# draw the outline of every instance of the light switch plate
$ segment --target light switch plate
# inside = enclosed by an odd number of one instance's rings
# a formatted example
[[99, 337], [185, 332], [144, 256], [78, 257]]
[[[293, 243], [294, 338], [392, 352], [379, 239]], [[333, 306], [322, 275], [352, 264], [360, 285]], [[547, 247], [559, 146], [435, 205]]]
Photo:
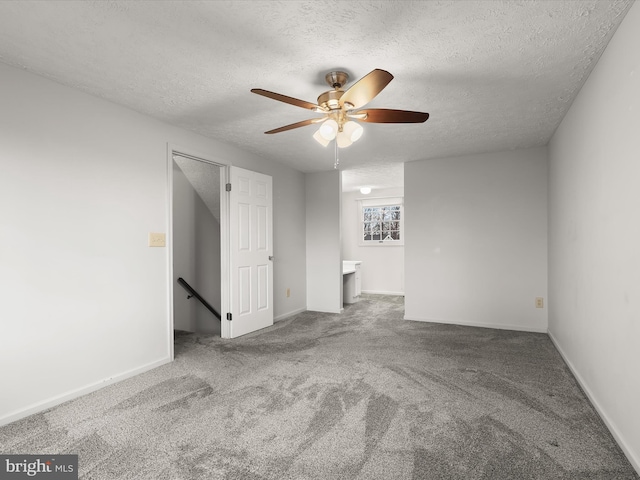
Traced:
[[148, 244], [149, 247], [165, 247], [166, 245], [166, 234], [164, 233], [149, 233]]

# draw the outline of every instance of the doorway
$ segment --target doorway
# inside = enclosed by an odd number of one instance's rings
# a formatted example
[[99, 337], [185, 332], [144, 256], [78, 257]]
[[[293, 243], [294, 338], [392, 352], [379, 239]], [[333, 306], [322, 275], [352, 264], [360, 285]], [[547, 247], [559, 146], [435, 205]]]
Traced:
[[[342, 256], [344, 261], [361, 261], [361, 293], [400, 296], [404, 295], [404, 199], [404, 163], [392, 163], [387, 165], [364, 166], [342, 171]], [[380, 214], [384, 211], [390, 213], [394, 211], [397, 215], [386, 217]], [[379, 235], [377, 240], [375, 234]], [[393, 237], [388, 241], [389, 236]]]
[[[268, 175], [225, 164], [210, 161], [198, 156], [183, 153], [169, 146], [168, 153], [170, 253], [169, 262], [170, 333], [172, 340], [175, 330], [217, 335], [223, 338], [233, 338], [273, 325], [273, 255], [272, 178]], [[173, 340], [169, 347], [173, 357]]]
[[225, 174], [225, 166], [194, 157], [174, 152], [171, 160], [172, 177], [171, 185], [172, 191], [172, 241], [173, 329], [179, 331], [221, 335], [222, 287], [222, 251], [223, 225], [221, 213], [221, 187]]

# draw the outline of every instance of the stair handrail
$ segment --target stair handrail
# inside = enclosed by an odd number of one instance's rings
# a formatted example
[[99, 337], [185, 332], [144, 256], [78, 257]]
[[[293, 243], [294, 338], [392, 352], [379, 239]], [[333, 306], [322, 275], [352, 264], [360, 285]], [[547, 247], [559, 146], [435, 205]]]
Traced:
[[184, 289], [191, 294], [186, 298], [191, 299], [189, 298], [194, 297], [200, 301], [208, 310], [212, 312], [215, 317], [219, 320], [221, 320], [221, 315], [194, 289], [180, 276], [177, 281]]

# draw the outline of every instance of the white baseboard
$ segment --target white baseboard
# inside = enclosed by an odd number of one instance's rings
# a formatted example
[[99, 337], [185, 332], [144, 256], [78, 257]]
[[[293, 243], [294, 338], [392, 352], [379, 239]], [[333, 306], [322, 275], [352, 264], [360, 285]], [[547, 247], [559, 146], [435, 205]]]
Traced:
[[322, 313], [339, 314], [343, 312], [344, 308], [336, 309], [338, 310], [327, 309], [323, 307], [316, 308], [314, 307], [307, 307], [305, 311], [317, 312]]
[[153, 369], [172, 361], [170, 357], [162, 359], [125, 372], [101, 381], [96, 382], [87, 386], [56, 396], [52, 398], [29, 406], [0, 417], [0, 426], [8, 424], [34, 414], [48, 409], [100, 389], [104, 387], [121, 381]]
[[616, 441], [635, 470], [640, 476], [640, 459], [637, 453], [633, 452], [615, 425], [610, 419], [595, 397], [593, 393], [565, 353], [557, 340], [549, 330], [548, 334], [552, 342], [584, 392], [605, 424]]
[[370, 290], [362, 290], [362, 293], [367, 294], [382, 295], [403, 296], [406, 294], [403, 292], [384, 291]]
[[482, 328], [498, 329], [505, 330], [522, 331], [534, 333], [547, 333], [547, 327], [535, 327], [516, 325], [494, 324], [457, 321], [449, 321], [440, 319], [436, 320], [430, 319], [409, 317], [405, 315], [403, 320], [418, 321], [423, 322], [445, 324], [466, 326]]
[[280, 321], [298, 314], [306, 311], [308, 309], [304, 308], [300, 308], [280, 315], [274, 318], [274, 323]]

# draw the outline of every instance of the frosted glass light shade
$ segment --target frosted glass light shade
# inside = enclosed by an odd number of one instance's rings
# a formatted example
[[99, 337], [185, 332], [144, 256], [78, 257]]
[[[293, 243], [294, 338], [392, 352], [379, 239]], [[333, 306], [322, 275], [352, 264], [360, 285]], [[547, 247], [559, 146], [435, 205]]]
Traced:
[[319, 130], [321, 136], [329, 142], [335, 138], [338, 131], [338, 125], [336, 121], [332, 119], [328, 119], [321, 126]]
[[336, 138], [337, 144], [339, 148], [345, 148], [349, 146], [353, 143], [350, 138], [348, 134], [343, 131], [338, 133]]
[[359, 123], [352, 121], [347, 121], [343, 126], [343, 132], [347, 134], [351, 142], [355, 142], [362, 136], [363, 132], [363, 127]]
[[360, 190], [361, 194], [370, 194], [372, 189], [370, 188], [372, 187], [361, 187]]
[[329, 143], [331, 141], [326, 139], [322, 136], [320, 128], [313, 136], [314, 139], [323, 146], [326, 147]]

